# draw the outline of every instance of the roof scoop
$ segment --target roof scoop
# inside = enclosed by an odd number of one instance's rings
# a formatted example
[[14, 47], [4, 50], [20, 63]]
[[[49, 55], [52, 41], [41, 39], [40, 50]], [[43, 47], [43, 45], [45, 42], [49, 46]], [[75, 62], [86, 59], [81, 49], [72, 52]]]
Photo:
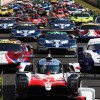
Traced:
[[47, 54], [46, 60], [52, 60], [52, 57], [50, 52], [49, 50], [48, 56]]

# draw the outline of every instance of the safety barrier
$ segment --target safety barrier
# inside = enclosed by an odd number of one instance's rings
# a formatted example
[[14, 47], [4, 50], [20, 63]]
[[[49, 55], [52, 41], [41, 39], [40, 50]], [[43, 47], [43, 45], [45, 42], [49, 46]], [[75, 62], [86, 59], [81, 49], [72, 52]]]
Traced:
[[83, 0], [91, 4], [100, 8], [100, 0]]

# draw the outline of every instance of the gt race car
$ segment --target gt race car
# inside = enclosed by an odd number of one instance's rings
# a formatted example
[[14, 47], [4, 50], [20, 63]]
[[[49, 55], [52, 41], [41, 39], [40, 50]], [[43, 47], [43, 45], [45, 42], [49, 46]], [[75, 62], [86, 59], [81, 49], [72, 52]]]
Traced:
[[80, 37], [82, 41], [83, 39], [86, 40], [87, 38], [87, 40], [92, 38], [96, 38], [100, 37], [100, 24], [96, 23], [92, 23], [94, 22], [90, 23], [82, 23], [79, 27], [75, 29], [75, 34], [77, 39], [78, 37], [80, 40]]
[[90, 73], [94, 72], [92, 73], [96, 72], [100, 72], [100, 38], [92, 38], [94, 39], [90, 39], [87, 44], [87, 46], [83, 47], [78, 47], [78, 60], [80, 64], [81, 68], [81, 72], [87, 73], [90, 72]]
[[61, 18], [57, 19], [53, 20], [55, 21], [50, 21], [49, 24], [50, 24], [50, 28], [56, 29], [59, 30], [63, 30], [70, 31], [74, 31], [75, 23], [71, 22], [72, 21], [68, 18]]
[[75, 21], [77, 27], [78, 25], [79, 27], [80, 23], [90, 22], [93, 22], [94, 20], [92, 16], [87, 12], [81, 12], [79, 13], [75, 13], [70, 16], [70, 20]]
[[[75, 72], [71, 73], [70, 70], [68, 73], [68, 66], [63, 66], [63, 65], [60, 60], [57, 59], [52, 57], [49, 53], [48, 56], [45, 58], [40, 59], [37, 64], [35, 68], [35, 72], [23, 71], [25, 72], [17, 72], [15, 78], [15, 97], [18, 98], [22, 98], [32, 96], [44, 97], [59, 96], [65, 96], [66, 98], [70, 98], [76, 100], [86, 100], [84, 99], [90, 100], [94, 100], [95, 98], [95, 90], [92, 88], [85, 87], [81, 87], [81, 81], [78, 81], [80, 76], [80, 74]], [[91, 95], [88, 95], [89, 94]]]
[[0, 70], [9, 69], [7, 70], [11, 69], [12, 70], [16, 70], [18, 65], [23, 61], [24, 62], [30, 62], [31, 59], [28, 57], [22, 57], [26, 55], [27, 56], [31, 56], [33, 53], [33, 47], [29, 44], [25, 44], [20, 41], [21, 40], [11, 39], [0, 39]]
[[34, 24], [26, 23], [19, 23], [16, 27], [12, 29], [11, 33], [12, 33], [11, 37], [16, 37], [14, 38], [25, 40], [25, 39], [32, 40], [37, 40], [38, 38], [43, 36], [43, 34], [40, 29], [37, 28]]
[[10, 15], [14, 14], [14, 10], [8, 7], [1, 7], [0, 10], [0, 16], [12, 16]]
[[13, 17], [0, 17], [0, 32], [1, 30], [4, 34], [4, 32], [9, 33], [10, 33], [13, 27], [16, 26], [17, 22], [15, 18]]
[[66, 53], [75, 55], [77, 50], [77, 46], [76, 39], [71, 38], [67, 33], [68, 32], [54, 31], [50, 31], [46, 33], [44, 37], [45, 38], [40, 38], [38, 39], [38, 43], [37, 48], [38, 52], [46, 51], [50, 50], [54, 52], [60, 51], [60, 53], [64, 53], [63, 51], [65, 51], [65, 53]]
[[95, 22], [100, 24], [100, 16], [98, 16], [95, 18]]

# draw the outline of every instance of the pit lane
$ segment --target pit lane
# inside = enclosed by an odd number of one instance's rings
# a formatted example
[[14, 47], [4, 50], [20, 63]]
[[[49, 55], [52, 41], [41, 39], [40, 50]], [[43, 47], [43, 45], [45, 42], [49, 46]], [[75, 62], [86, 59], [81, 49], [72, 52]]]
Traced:
[[[14, 100], [14, 96], [15, 86], [14, 87], [15, 83], [15, 73], [10, 73], [12, 72], [6, 73], [5, 71], [3, 75], [4, 79], [4, 83], [3, 96], [4, 99], [2, 100]], [[100, 81], [100, 80], [96, 80], [92, 79], [94, 80], [83, 80], [82, 83], [83, 81], [83, 86], [87, 87], [91, 87], [95, 89], [96, 91], [96, 98], [100, 98], [100, 91], [99, 93], [100, 89], [100, 83], [99, 85]], [[64, 57], [67, 55], [63, 55], [59, 54], [61, 55], [55, 54], [57, 55], [53, 55], [51, 56], [55, 56], [60, 60], [62, 60], [60, 61], [64, 64], [72, 62], [77, 62], [77, 58], [74, 58], [70, 57], [72, 58]], [[37, 63], [40, 58], [41, 60], [41, 57], [46, 57], [46, 53], [45, 55], [43, 54], [39, 54], [35, 53], [35, 56], [38, 56], [35, 58], [34, 59], [33, 61], [35, 65]], [[36, 47], [37, 43], [35, 42], [26, 42], [29, 43], [33, 46], [34, 49], [36, 49]], [[9, 37], [10, 34], [0, 34], [1, 37]], [[87, 44], [85, 43], [78, 43], [78, 47], [80, 44], [82, 46]]]

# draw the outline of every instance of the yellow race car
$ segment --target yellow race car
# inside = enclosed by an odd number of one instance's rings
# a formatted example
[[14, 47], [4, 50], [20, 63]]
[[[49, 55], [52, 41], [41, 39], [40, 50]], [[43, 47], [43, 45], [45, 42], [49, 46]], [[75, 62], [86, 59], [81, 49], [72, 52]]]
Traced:
[[10, 15], [14, 13], [14, 10], [12, 9], [7, 8], [9, 7], [1, 7], [0, 10], [0, 15]]
[[92, 16], [87, 12], [81, 12], [79, 13], [75, 13], [71, 15], [70, 16], [70, 20], [74, 21], [76, 23], [80, 23], [89, 22], [93, 22], [94, 18], [93, 20], [93, 16]]

